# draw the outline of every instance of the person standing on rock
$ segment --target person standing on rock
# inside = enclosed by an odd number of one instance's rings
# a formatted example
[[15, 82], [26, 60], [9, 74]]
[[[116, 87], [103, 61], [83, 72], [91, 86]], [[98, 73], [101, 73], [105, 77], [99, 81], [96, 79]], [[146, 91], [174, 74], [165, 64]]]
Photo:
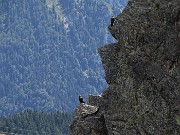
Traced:
[[111, 26], [113, 26], [115, 21], [115, 17], [113, 15], [111, 18]]
[[80, 94], [79, 99], [80, 103], [85, 103], [83, 100], [82, 96]]

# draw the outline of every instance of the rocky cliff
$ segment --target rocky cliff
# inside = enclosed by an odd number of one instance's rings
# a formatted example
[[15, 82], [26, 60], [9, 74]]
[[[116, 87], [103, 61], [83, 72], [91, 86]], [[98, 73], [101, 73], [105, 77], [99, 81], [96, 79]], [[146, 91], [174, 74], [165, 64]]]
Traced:
[[100, 96], [94, 96], [90, 95], [88, 98], [90, 105], [99, 111], [92, 111], [86, 108], [87, 112], [85, 116], [80, 113], [77, 113], [83, 111], [83, 105], [77, 106], [76, 114], [73, 122], [70, 127], [72, 135], [178, 135], [180, 132], [180, 0], [129, 0], [128, 4], [121, 14], [115, 18], [114, 26], [109, 26], [109, 30], [114, 38], [119, 42], [99, 48], [99, 51], [106, 74], [106, 80], [109, 86]]

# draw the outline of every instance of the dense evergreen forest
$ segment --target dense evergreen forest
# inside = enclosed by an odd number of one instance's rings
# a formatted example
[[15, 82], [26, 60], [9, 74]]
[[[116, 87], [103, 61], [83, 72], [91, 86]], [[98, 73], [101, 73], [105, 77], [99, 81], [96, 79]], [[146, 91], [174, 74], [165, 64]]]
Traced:
[[56, 112], [50, 113], [38, 112], [40, 111], [25, 110], [24, 112], [20, 113], [17, 114], [13, 116], [1, 117], [0, 120], [0, 133], [11, 134], [31, 135], [69, 135], [69, 127], [70, 123], [72, 120], [72, 115], [65, 113]]
[[72, 112], [78, 103], [78, 95], [86, 96], [88, 94], [98, 94], [107, 86], [104, 77], [104, 72], [102, 66], [101, 61], [97, 52], [97, 48], [107, 43], [114, 42], [107, 29], [111, 16], [119, 14], [122, 8], [125, 4], [126, 0], [118, 1], [120, 0], [0, 0], [0, 115], [7, 115], [16, 113], [28, 109], [33, 109], [51, 112], [58, 110], [61, 111]]

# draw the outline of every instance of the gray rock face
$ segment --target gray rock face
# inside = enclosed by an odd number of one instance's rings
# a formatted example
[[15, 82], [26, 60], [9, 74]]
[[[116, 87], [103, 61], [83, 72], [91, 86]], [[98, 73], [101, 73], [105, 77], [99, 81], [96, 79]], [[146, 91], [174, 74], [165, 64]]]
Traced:
[[70, 127], [71, 129], [71, 133], [77, 135], [91, 135], [89, 134], [98, 135], [107, 135], [107, 130], [105, 124], [105, 120], [103, 115], [97, 115], [98, 111], [99, 111], [99, 107], [95, 106], [93, 106], [85, 104], [80, 104], [80, 106], [76, 109], [75, 113], [76, 115], [74, 120]]
[[116, 17], [114, 26], [109, 26], [109, 30], [118, 42], [112, 45], [108, 45], [98, 49], [99, 51], [106, 74], [106, 80], [109, 86], [100, 96], [89, 96], [89, 104], [93, 106], [98, 106], [99, 110], [98, 112], [84, 118], [81, 116], [77, 116], [71, 126], [72, 135], [134, 135], [178, 135], [180, 132], [180, 0], [129, 0], [127, 7], [123, 11], [120, 15]]

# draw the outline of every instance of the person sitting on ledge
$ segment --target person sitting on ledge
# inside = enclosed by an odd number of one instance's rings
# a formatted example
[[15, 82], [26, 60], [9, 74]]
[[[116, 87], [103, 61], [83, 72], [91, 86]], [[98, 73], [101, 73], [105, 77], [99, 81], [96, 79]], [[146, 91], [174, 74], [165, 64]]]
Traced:
[[113, 26], [115, 21], [115, 17], [113, 15], [111, 18], [111, 26]]
[[80, 94], [79, 99], [80, 103], [85, 103], [83, 100], [82, 96]]

